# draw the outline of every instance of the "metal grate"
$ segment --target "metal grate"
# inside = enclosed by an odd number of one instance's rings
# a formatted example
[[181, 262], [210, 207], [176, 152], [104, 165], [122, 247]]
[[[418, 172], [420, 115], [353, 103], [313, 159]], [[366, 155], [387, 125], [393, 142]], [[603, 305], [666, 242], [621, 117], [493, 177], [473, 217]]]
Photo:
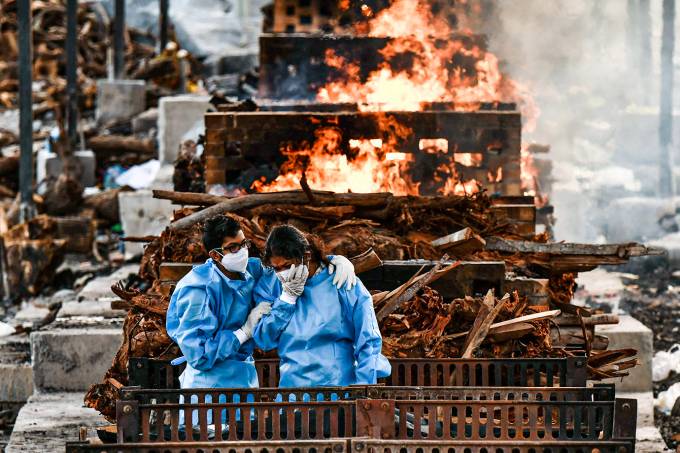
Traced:
[[[392, 366], [392, 375], [384, 381], [384, 385], [393, 386], [530, 386], [553, 387], [560, 386], [583, 387], [586, 382], [586, 363], [584, 357], [570, 358], [516, 359], [389, 359]], [[128, 367], [129, 385], [147, 388], [179, 388], [179, 376], [184, 368], [171, 366], [168, 361], [145, 358], [130, 358]], [[279, 379], [278, 359], [256, 360], [256, 369], [261, 387], [277, 387]]]
[[355, 402], [351, 401], [314, 402], [195, 403], [147, 405], [129, 401], [118, 401], [117, 408], [118, 442], [177, 442], [181, 441], [294, 440], [325, 439], [341, 437], [351, 437], [357, 434], [355, 427]]
[[552, 388], [540, 387], [388, 387], [380, 385], [369, 386], [300, 388], [186, 389], [146, 389], [135, 387], [126, 387], [121, 390], [121, 400], [133, 400], [141, 404], [154, 404], [177, 403], [194, 399], [198, 402], [214, 401], [231, 402], [321, 401], [367, 399], [424, 400], [487, 400], [552, 401], [614, 401], [615, 389], [614, 384], [597, 384], [593, 387], [556, 387]]
[[234, 403], [214, 402], [203, 393], [203, 399], [185, 403], [140, 404], [136, 401], [117, 401], [118, 442], [255, 440], [327, 439], [337, 437], [367, 436], [386, 439], [473, 440], [581, 440], [612, 439], [615, 429], [620, 438], [630, 431], [630, 426], [616, 427], [614, 421], [624, 417], [631, 418], [633, 405], [627, 400], [603, 401], [581, 401], [465, 400], [461, 401], [365, 399], [353, 401], [262, 402]]

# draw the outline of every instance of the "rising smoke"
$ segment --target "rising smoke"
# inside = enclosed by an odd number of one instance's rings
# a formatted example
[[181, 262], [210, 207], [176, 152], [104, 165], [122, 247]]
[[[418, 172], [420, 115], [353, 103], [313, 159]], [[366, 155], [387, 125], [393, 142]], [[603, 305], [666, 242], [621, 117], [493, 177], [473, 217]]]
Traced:
[[555, 230], [557, 239], [581, 241], [649, 239], [664, 233], [656, 221], [663, 212], [674, 209], [673, 204], [658, 197], [659, 163], [658, 107], [659, 103], [659, 56], [661, 28], [661, 0], [507, 0], [493, 1], [492, 19], [484, 22], [481, 32], [488, 35], [491, 48], [503, 62], [503, 69], [513, 78], [525, 84], [532, 93], [541, 112], [534, 131], [524, 131], [524, 141], [551, 144], [550, 157], [553, 161], [552, 201], [557, 219]]

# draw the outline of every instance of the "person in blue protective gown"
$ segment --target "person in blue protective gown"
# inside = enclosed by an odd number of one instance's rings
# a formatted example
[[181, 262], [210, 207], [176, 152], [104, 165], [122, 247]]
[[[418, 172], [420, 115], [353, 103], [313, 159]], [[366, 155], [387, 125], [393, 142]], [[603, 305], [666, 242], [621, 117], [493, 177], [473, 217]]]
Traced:
[[280, 359], [280, 387], [344, 386], [376, 383], [379, 378], [388, 376], [392, 370], [388, 361], [381, 353], [382, 340], [375, 314], [371, 295], [359, 280], [353, 287], [337, 288], [333, 283], [333, 276], [326, 271], [329, 263], [320, 241], [312, 236], [307, 236], [292, 226], [284, 225], [273, 228], [267, 240], [263, 260], [266, 267], [254, 290], [256, 304], [272, 304], [255, 327], [253, 338], [257, 346], [266, 351], [277, 348]]
[[218, 216], [208, 220], [204, 226], [203, 243], [210, 256], [205, 263], [196, 267], [179, 281], [172, 295], [167, 313], [166, 326], [168, 334], [180, 348], [188, 365], [180, 377], [181, 388], [258, 387], [258, 382], [252, 354], [254, 342], [250, 341], [255, 323], [271, 308], [267, 304], [254, 307], [252, 293], [255, 283], [262, 273], [261, 261], [256, 258], [249, 258], [248, 249], [250, 245], [237, 221], [227, 216]]

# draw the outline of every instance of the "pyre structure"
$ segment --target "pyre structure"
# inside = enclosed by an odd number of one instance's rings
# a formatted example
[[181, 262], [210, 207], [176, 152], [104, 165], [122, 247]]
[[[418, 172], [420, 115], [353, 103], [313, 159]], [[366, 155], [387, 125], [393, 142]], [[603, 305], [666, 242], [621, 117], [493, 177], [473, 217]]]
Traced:
[[[476, 182], [494, 195], [521, 196], [521, 116], [515, 104], [495, 102], [474, 102], [470, 105], [445, 102], [416, 103], [405, 109], [378, 103], [367, 106], [357, 102], [324, 102], [317, 95], [324, 86], [347, 78], [344, 61], [357, 66], [357, 82], [362, 82], [380, 68], [389, 67], [391, 71], [408, 73], [414, 61], [411, 48], [390, 56], [386, 49], [396, 43], [396, 38], [351, 34], [344, 25], [352, 21], [354, 31], [361, 30], [361, 23], [389, 3], [380, 1], [353, 3], [340, 7], [338, 2], [315, 0], [278, 0], [274, 3], [273, 16], [260, 39], [259, 97], [248, 112], [228, 106], [219, 107], [220, 113], [206, 115], [206, 191], [267, 190], [252, 184], [259, 180], [270, 181], [295, 166], [299, 179], [309, 164], [305, 161], [321, 130], [332, 127], [339, 137], [338, 148], [328, 152], [352, 161], [362, 153], [356, 149], [357, 142], [368, 141], [380, 144], [370, 151], [377, 160], [395, 159], [393, 166], [403, 165], [401, 173], [406, 185], [402, 190], [378, 183], [368, 191], [389, 190], [398, 194], [430, 195], [469, 192], [471, 187], [463, 184]], [[459, 74], [463, 84], [477, 76], [480, 52], [486, 52], [486, 39], [482, 36], [458, 33], [433, 41], [433, 45], [454, 46], [444, 70]], [[357, 165], [351, 169], [365, 172], [369, 180], [377, 170]], [[272, 190], [294, 187], [270, 186]], [[330, 188], [312, 184], [313, 189]]]

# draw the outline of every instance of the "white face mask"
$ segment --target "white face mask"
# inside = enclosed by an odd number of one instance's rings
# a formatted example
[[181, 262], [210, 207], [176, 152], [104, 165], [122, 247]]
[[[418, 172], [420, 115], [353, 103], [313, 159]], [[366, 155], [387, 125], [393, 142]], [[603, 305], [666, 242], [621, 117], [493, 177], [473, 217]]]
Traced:
[[276, 275], [279, 281], [282, 282], [286, 281], [288, 278], [290, 272], [290, 268], [282, 271], [276, 272]]
[[248, 249], [244, 247], [240, 249], [237, 253], [229, 253], [222, 256], [221, 263], [228, 271], [241, 273], [245, 272], [248, 264]]

